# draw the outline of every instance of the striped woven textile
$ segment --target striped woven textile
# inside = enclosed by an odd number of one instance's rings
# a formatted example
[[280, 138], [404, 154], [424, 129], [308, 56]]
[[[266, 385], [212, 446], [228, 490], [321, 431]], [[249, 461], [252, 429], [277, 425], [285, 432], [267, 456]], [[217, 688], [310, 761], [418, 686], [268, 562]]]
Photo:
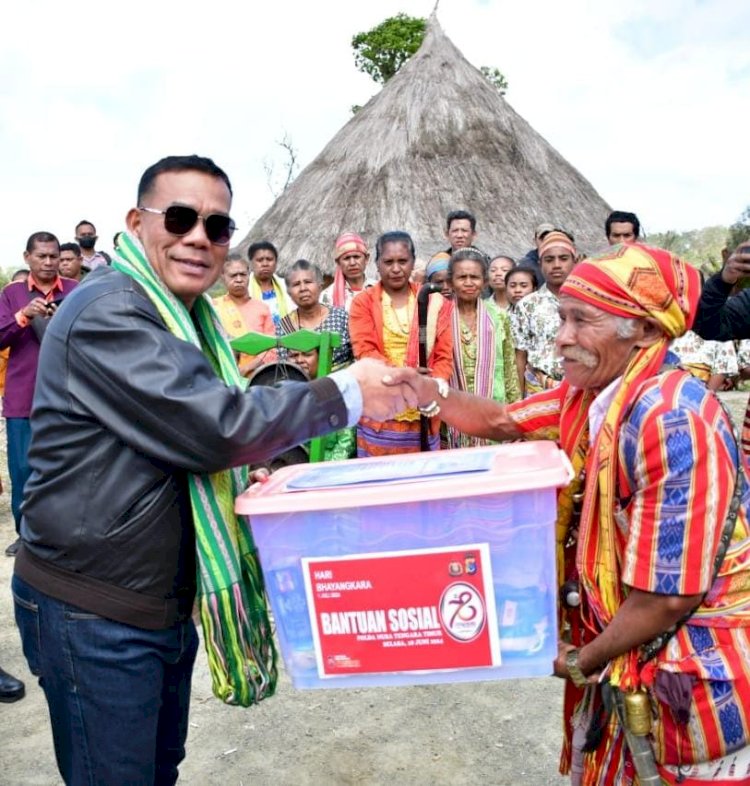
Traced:
[[[196, 538], [198, 573], [198, 592], [197, 597], [214, 694], [226, 703], [247, 706], [273, 694], [277, 678], [277, 658], [266, 606], [262, 573], [250, 531], [245, 521], [234, 514], [234, 498], [244, 490], [247, 480], [247, 468], [243, 467], [210, 474], [189, 474], [189, 488]], [[231, 349], [209, 298], [205, 294], [196, 300], [192, 312], [200, 328], [200, 335], [187, 308], [166, 287], [153, 271], [138, 240], [124, 231], [118, 238], [118, 259], [113, 261], [113, 267], [129, 276], [142, 286], [172, 334], [200, 348], [209, 359], [218, 377], [228, 385], [244, 386]]]
[[[716, 580], [711, 583], [713, 558], [733, 490], [739, 457], [730, 424], [714, 395], [699, 381], [682, 370], [668, 370], [646, 381], [622, 421], [616, 453], [616, 499], [619, 512], [613, 545], [618, 566], [617, 579], [624, 585], [664, 595], [708, 594], [694, 614], [654, 659], [637, 667], [637, 681], [650, 692], [655, 721], [651, 740], [666, 783], [678, 782], [667, 777], [666, 765], [689, 771], [696, 763], [717, 762], [750, 743], [750, 489], [745, 485], [733, 536]], [[526, 438], [558, 439], [569, 453], [574, 422], [566, 424], [565, 413], [581, 393], [564, 385], [507, 408]], [[597, 751], [586, 754], [584, 786], [626, 786], [628, 761], [618, 724], [613, 718]], [[691, 685], [687, 723], [679, 722], [660, 689], [670, 675], [684, 675]], [[578, 401], [582, 414], [588, 410], [588, 401]], [[583, 644], [596, 633], [583, 631]], [[667, 368], [676, 356], [667, 355]], [[567, 682], [566, 694], [574, 687]]]
[[[394, 455], [421, 451], [420, 434], [420, 421], [405, 421], [391, 420], [383, 422], [379, 422], [363, 417], [357, 425], [357, 457], [362, 457]], [[439, 450], [440, 446], [440, 440], [439, 433], [432, 427], [428, 438], [430, 451]]]

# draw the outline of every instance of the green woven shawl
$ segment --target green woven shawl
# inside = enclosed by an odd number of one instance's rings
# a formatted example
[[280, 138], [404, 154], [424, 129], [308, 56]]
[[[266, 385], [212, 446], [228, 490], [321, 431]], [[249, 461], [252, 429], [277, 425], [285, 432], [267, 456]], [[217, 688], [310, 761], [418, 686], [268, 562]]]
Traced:
[[[234, 513], [234, 499], [247, 485], [247, 467], [208, 474], [189, 474], [189, 486], [197, 549], [197, 598], [214, 694], [226, 703], [247, 706], [273, 694], [277, 679], [277, 657], [266, 607], [262, 574], [251, 533], [245, 520]], [[218, 377], [228, 385], [244, 386], [245, 382], [238, 371], [234, 356], [209, 298], [205, 294], [196, 299], [191, 313], [166, 287], [153, 271], [139, 242], [124, 231], [118, 238], [118, 258], [111, 265], [131, 277], [145, 290], [172, 334], [200, 348], [209, 359]], [[196, 330], [194, 317], [200, 329]]]

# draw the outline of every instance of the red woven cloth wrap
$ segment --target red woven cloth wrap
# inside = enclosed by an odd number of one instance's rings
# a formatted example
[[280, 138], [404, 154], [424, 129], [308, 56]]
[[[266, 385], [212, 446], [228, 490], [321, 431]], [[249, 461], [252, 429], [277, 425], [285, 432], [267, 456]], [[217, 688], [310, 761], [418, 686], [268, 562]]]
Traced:
[[612, 247], [606, 252], [583, 261], [576, 265], [561, 288], [560, 295], [573, 296], [610, 313], [625, 317], [653, 318], [670, 338], [680, 336], [693, 325], [701, 288], [700, 274], [697, 269], [683, 262], [668, 251], [639, 244], [625, 244]]
[[[626, 597], [620, 577], [614, 515], [619, 434], [622, 419], [644, 384], [660, 372], [671, 338], [682, 335], [693, 323], [701, 286], [699, 272], [666, 251], [639, 244], [614, 246], [605, 253], [577, 264], [561, 288], [560, 295], [578, 299], [614, 315], [627, 318], [647, 318], [655, 321], [662, 329], [663, 336], [652, 345], [634, 350], [591, 450], [586, 477], [585, 497], [579, 525], [576, 564], [584, 594], [582, 628], [576, 631], [574, 644], [579, 646], [593, 639], [609, 624]], [[623, 740], [616, 723], [612, 720], [597, 751], [587, 754], [585, 785], [610, 783], [611, 773], [617, 769], [606, 764], [621, 761]], [[637, 649], [613, 659], [609, 681], [624, 691], [635, 690], [640, 684]], [[565, 716], [566, 739], [560, 768], [565, 772], [570, 762], [570, 717], [581, 693], [569, 683], [566, 687]]]
[[[367, 245], [361, 236], [352, 232], [342, 234], [338, 237], [335, 243], [334, 254], [334, 260], [337, 261], [345, 254], [354, 251], [367, 255], [368, 253]], [[346, 298], [345, 289], [345, 279], [338, 263], [334, 273], [333, 298], [333, 305], [339, 307], [344, 307]]]

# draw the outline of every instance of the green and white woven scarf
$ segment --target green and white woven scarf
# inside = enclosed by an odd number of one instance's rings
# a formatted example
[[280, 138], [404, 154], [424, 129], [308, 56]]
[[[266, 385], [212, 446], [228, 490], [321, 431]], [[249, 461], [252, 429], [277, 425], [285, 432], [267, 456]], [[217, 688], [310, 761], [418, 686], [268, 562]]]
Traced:
[[[247, 467], [208, 474], [189, 474], [189, 485], [197, 548], [197, 597], [214, 694], [226, 703], [247, 706], [274, 694], [277, 678], [277, 657], [266, 605], [262, 573], [250, 530], [245, 520], [234, 513], [234, 499], [247, 485]], [[186, 306], [171, 293], [153, 271], [139, 242], [125, 231], [118, 236], [118, 258], [111, 265], [131, 277], [143, 287], [172, 334], [200, 348], [211, 362], [217, 375], [228, 385], [244, 386], [231, 349], [209, 298], [205, 294], [196, 299], [192, 312], [200, 328], [201, 337]]]

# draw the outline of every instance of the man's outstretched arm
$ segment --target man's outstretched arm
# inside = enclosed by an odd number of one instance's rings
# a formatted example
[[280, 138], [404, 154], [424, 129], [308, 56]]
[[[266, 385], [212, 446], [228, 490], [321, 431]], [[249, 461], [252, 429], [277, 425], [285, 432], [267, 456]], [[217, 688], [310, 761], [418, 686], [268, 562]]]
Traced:
[[439, 395], [437, 383], [432, 379], [409, 368], [390, 369], [383, 381], [389, 385], [405, 383], [413, 389], [420, 407], [426, 407], [434, 401], [440, 406], [439, 418], [464, 433], [478, 437], [498, 441], [520, 439], [523, 434], [508, 413], [506, 406], [490, 399], [483, 398], [451, 389], [446, 399]]

